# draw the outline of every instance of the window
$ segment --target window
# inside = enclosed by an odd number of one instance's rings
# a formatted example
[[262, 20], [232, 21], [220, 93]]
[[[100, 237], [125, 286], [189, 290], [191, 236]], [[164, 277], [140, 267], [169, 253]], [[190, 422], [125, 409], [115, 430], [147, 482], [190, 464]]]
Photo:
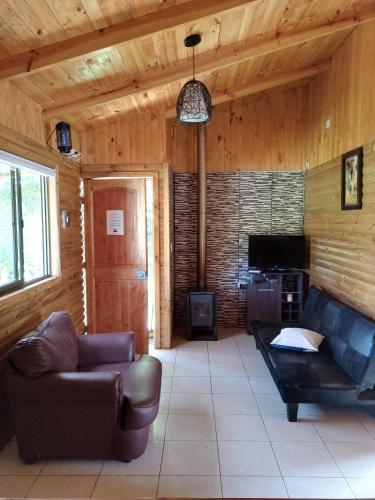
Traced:
[[54, 176], [54, 170], [30, 161], [0, 150], [0, 293], [29, 284], [47, 277], [51, 275], [49, 207], [49, 179]]

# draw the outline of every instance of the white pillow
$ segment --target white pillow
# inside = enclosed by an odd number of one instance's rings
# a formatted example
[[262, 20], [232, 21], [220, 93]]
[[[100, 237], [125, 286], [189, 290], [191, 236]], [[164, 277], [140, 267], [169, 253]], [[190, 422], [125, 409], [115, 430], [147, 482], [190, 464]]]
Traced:
[[321, 343], [324, 339], [324, 337], [318, 333], [304, 328], [283, 328], [280, 333], [271, 343], [272, 346], [276, 348], [294, 350], [306, 352], [318, 352], [318, 349]]

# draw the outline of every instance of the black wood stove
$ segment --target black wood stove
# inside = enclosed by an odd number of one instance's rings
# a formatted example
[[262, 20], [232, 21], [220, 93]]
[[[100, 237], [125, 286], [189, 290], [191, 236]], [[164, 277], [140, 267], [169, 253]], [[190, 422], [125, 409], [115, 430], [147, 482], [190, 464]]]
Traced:
[[206, 247], [207, 235], [206, 225], [207, 221], [206, 205], [207, 207], [207, 189], [206, 166], [206, 128], [201, 126], [197, 131], [197, 146], [199, 189], [199, 213], [198, 254], [198, 289], [188, 293], [188, 340], [217, 340], [217, 304], [215, 291], [207, 291]]
[[216, 304], [216, 296], [215, 292], [209, 291], [192, 291], [188, 293], [188, 340], [217, 340], [217, 334], [216, 319], [217, 315]]

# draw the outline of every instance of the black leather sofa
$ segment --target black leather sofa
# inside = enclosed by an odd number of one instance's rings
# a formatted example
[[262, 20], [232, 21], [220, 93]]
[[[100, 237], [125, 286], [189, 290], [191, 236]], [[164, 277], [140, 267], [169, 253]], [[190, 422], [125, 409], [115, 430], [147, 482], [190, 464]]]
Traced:
[[346, 405], [359, 404], [375, 404], [375, 323], [357, 311], [334, 299], [316, 287], [311, 285], [298, 326], [318, 332], [326, 336], [317, 353], [308, 353], [275, 349], [270, 344], [284, 325], [279, 325], [256, 322], [252, 325], [252, 332], [255, 336], [257, 349], [260, 350], [283, 400], [287, 406], [288, 421], [297, 421], [299, 403], [342, 404]]

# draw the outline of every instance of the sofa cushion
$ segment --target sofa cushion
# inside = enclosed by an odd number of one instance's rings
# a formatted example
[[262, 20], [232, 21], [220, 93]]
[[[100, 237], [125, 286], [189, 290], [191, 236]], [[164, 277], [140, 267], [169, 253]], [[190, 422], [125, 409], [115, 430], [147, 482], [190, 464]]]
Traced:
[[298, 352], [277, 350], [273, 348], [270, 343], [273, 338], [279, 333], [281, 327], [273, 326], [259, 329], [256, 334], [267, 356], [279, 385], [290, 386], [301, 388], [320, 388], [328, 390], [348, 390], [355, 389], [356, 384], [341, 368], [332, 358], [329, 352], [323, 348], [323, 343], [321, 350], [317, 353]]
[[78, 356], [76, 334], [71, 320], [68, 313], [62, 311], [52, 313], [48, 318], [27, 335], [18, 341], [14, 347], [10, 351], [9, 356], [12, 363], [22, 374], [28, 377], [37, 377], [46, 372], [57, 371], [62, 371], [69, 372], [77, 370]]
[[361, 383], [369, 366], [369, 362], [374, 353], [375, 339], [375, 323], [367, 318], [357, 311], [354, 310], [344, 304], [333, 299], [330, 299], [322, 314], [320, 332], [326, 336], [326, 342], [333, 358], [349, 376], [358, 383]]
[[322, 319], [323, 314], [327, 306], [330, 301], [330, 298], [315, 286], [311, 286], [309, 290], [305, 304], [302, 313], [300, 317], [299, 326], [308, 329], [321, 333]]
[[78, 371], [93, 371], [97, 372], [114, 371], [120, 372], [123, 380], [124, 402], [122, 408], [121, 423], [122, 429], [139, 429], [152, 423], [158, 414], [160, 396], [162, 368], [160, 361], [152, 356], [142, 355], [139, 360], [133, 362], [113, 363], [93, 365], [80, 366]]
[[357, 388], [355, 383], [326, 352], [312, 353], [299, 353], [273, 350], [269, 352], [269, 356], [276, 372], [278, 379], [282, 384], [295, 386], [301, 388], [316, 388], [342, 390], [349, 390]]
[[374, 355], [375, 345], [375, 322], [368, 319], [359, 312], [336, 300], [315, 287], [311, 285], [300, 321], [300, 326], [307, 328], [315, 327], [315, 330], [325, 336], [325, 342], [332, 357], [346, 374], [350, 376], [357, 384], [361, 384], [365, 377], [367, 378], [366, 386], [371, 387], [375, 382], [374, 378], [369, 379], [367, 374], [371, 359]]

